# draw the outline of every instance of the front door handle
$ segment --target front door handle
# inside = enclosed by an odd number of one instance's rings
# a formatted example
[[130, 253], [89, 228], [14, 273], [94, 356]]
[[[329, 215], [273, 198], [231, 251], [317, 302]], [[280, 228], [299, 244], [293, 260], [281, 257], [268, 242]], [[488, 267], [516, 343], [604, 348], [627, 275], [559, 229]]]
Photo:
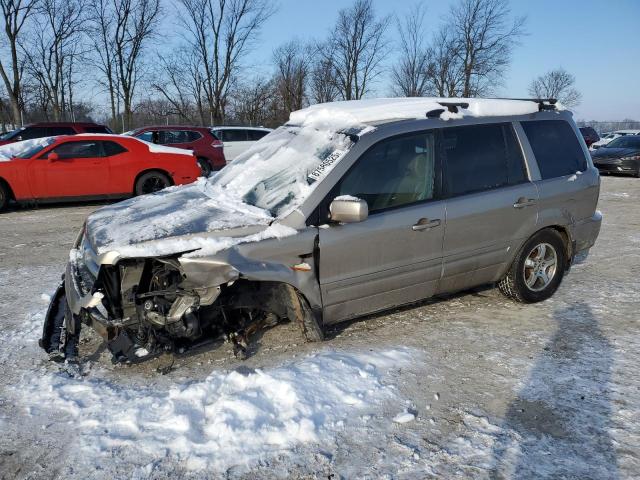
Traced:
[[536, 204], [536, 200], [534, 199], [529, 199], [524, 197], [520, 197], [513, 205], [513, 207], [518, 209], [523, 208], [530, 206], [532, 206]]
[[442, 220], [438, 219], [429, 220], [426, 218], [420, 218], [417, 223], [412, 226], [412, 231], [420, 231], [430, 229], [439, 226]]

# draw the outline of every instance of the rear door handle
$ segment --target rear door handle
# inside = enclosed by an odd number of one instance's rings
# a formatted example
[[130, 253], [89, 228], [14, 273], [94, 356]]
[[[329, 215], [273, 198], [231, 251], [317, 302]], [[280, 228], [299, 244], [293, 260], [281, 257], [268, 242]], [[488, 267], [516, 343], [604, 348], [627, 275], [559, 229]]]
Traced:
[[513, 205], [514, 208], [519, 208], [517, 209], [524, 208], [530, 206], [532, 206], [536, 204], [536, 200], [534, 199], [528, 199], [524, 197], [520, 197]]
[[441, 220], [439, 219], [428, 220], [427, 218], [420, 218], [417, 223], [412, 226], [412, 231], [420, 231], [429, 229], [437, 227], [441, 224]]

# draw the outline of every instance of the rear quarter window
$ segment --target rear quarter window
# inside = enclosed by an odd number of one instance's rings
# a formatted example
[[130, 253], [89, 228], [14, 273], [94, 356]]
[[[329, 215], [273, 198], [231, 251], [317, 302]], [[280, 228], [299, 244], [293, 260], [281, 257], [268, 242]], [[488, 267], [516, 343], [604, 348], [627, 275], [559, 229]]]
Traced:
[[569, 175], [586, 170], [587, 166], [586, 158], [578, 139], [571, 125], [565, 121], [559, 120], [551, 120], [547, 121], [526, 121], [521, 123], [530, 143], [543, 179], [547, 179]]

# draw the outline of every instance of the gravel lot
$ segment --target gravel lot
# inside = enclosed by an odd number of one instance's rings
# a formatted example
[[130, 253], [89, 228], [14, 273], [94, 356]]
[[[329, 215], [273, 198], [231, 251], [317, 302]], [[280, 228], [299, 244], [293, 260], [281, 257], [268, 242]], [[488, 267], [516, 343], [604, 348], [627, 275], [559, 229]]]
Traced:
[[[0, 476], [4, 478], [477, 478], [636, 478], [640, 469], [640, 251], [640, 179], [604, 177], [599, 207], [605, 216], [601, 234], [586, 263], [574, 267], [554, 297], [539, 305], [517, 305], [490, 288], [477, 290], [353, 322], [335, 330], [323, 344], [304, 344], [294, 326], [282, 325], [268, 331], [252, 346], [253, 356], [243, 362], [234, 359], [227, 344], [176, 359], [174, 371], [162, 377], [155, 368], [169, 361], [165, 357], [135, 366], [112, 366], [99, 340], [86, 330], [80, 350], [86, 361], [86, 376], [80, 379], [67, 378], [37, 347], [44, 311], [61, 273], [71, 244], [85, 216], [100, 205], [14, 210], [0, 215]], [[293, 419], [306, 415], [316, 427], [307, 439], [297, 432], [279, 443], [265, 440], [245, 425], [231, 424], [239, 442], [214, 444], [206, 432], [209, 420], [206, 408], [224, 395], [229, 402], [239, 399], [244, 388], [238, 373], [253, 387], [261, 377], [276, 381], [311, 411], [296, 409]], [[148, 411], [168, 406], [169, 424], [160, 433], [143, 420]], [[305, 393], [315, 382], [314, 371], [323, 382], [321, 392]], [[206, 444], [210, 457], [189, 455]], [[278, 405], [278, 392], [261, 404]], [[220, 379], [236, 382], [233, 390], [226, 390]], [[186, 426], [177, 428], [174, 419], [185, 417]], [[364, 400], [346, 402], [351, 393]], [[195, 399], [194, 388], [206, 398]]]

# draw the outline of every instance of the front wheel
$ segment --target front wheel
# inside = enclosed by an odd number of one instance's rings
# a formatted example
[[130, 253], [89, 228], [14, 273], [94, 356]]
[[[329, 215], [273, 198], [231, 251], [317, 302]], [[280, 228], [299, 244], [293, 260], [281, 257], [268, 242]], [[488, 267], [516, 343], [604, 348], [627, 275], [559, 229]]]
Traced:
[[141, 175], [136, 182], [134, 191], [136, 196], [153, 193], [166, 188], [172, 184], [169, 178], [166, 174], [156, 171], [152, 171]]
[[4, 184], [0, 182], [0, 211], [4, 210], [6, 207], [8, 203], [9, 199], [9, 193], [7, 188]]
[[547, 299], [553, 295], [561, 283], [564, 274], [566, 262], [566, 256], [565, 243], [562, 236], [555, 230], [547, 229], [539, 232], [530, 238], [524, 245], [518, 253], [505, 277], [499, 282], [498, 287], [502, 293], [508, 297], [520, 302], [527, 303], [539, 302]]

